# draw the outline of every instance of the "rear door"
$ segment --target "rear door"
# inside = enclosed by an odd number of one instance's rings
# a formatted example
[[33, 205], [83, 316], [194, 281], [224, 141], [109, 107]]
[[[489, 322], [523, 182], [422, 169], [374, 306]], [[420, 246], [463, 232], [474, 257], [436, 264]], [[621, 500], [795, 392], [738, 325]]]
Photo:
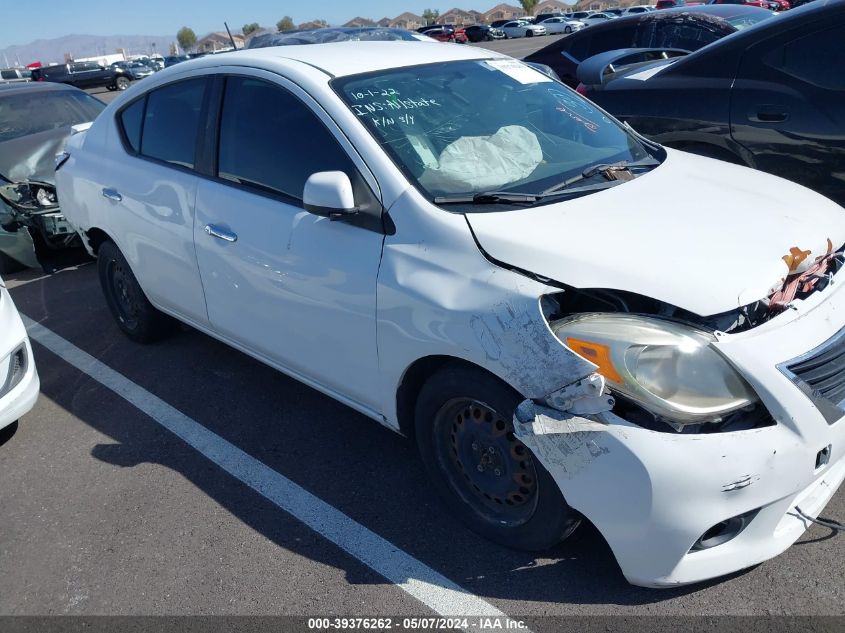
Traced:
[[793, 31], [769, 39], [749, 48], [744, 54], [732, 94], [731, 131], [733, 138], [754, 154], [757, 168], [803, 184], [839, 201], [845, 203], [845, 19], [836, 15], [823, 24], [817, 23], [797, 33]]
[[173, 82], [157, 88], [122, 108], [117, 116], [125, 152], [114, 152], [102, 181], [102, 190], [95, 195], [109, 208], [109, 213], [120, 214], [121, 234], [113, 236], [152, 303], [199, 325], [208, 322], [193, 242], [194, 210], [198, 179], [195, 171], [198, 142], [202, 140], [199, 131], [206, 112], [208, 80], [204, 76]]

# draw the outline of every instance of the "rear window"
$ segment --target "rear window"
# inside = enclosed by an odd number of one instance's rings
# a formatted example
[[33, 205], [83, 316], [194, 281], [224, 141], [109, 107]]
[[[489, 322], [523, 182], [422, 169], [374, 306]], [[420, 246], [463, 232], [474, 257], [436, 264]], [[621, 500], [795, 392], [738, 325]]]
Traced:
[[[147, 95], [143, 123], [140, 150], [142, 155], [185, 167], [193, 168], [196, 144], [206, 84], [206, 78], [199, 78], [168, 85], [152, 91]], [[129, 140], [129, 130], [125, 128], [127, 133], [127, 140]]]
[[3, 95], [0, 99], [0, 142], [6, 141], [55, 129], [64, 128], [77, 124], [93, 121], [106, 106], [101, 101], [83, 92], [60, 90], [50, 91], [35, 90], [20, 93]]

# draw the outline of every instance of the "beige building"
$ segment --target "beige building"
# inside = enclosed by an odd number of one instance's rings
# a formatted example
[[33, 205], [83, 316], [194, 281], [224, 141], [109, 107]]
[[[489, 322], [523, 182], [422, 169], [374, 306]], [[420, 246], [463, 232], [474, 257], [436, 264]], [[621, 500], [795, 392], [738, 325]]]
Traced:
[[509, 20], [524, 17], [528, 14], [520, 7], [503, 3], [494, 7], [483, 14], [483, 22], [490, 23], [497, 20]]
[[464, 26], [474, 24], [479, 21], [476, 12], [464, 11], [464, 10], [453, 8], [440, 15], [437, 21], [438, 23], [459, 26]]
[[567, 13], [573, 10], [570, 4], [556, 0], [546, 0], [537, 4], [533, 12], [534, 15], [537, 15], [547, 13]]
[[423, 17], [409, 12], [405, 12], [394, 18], [390, 22], [390, 26], [393, 28], [398, 28], [410, 30], [414, 30], [424, 25], [425, 21]]
[[356, 17], [342, 25], [345, 27], [372, 27], [377, 25], [373, 20], [366, 18], [360, 17]]
[[[201, 52], [212, 52], [226, 50], [232, 48], [232, 43], [227, 32], [212, 32], [197, 41], [195, 47], [196, 51]], [[243, 36], [234, 33], [232, 36], [238, 49], [243, 48], [245, 40]]]

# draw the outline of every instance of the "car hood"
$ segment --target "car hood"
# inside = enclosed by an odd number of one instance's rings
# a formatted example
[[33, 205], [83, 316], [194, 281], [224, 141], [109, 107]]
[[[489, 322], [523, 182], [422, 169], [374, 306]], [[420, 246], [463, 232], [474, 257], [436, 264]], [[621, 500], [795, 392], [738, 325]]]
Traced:
[[63, 127], [13, 139], [0, 143], [0, 176], [13, 182], [37, 181], [51, 184], [55, 184], [55, 155], [62, 150], [65, 142], [71, 133], [71, 127]]
[[530, 208], [517, 208], [504, 212], [479, 212], [466, 214], [480, 247], [496, 261], [578, 288], [602, 288], [628, 291], [654, 298], [703, 316], [722, 313], [767, 297], [789, 272], [787, 262], [793, 253], [811, 251], [807, 261], [845, 243], [845, 210], [828, 199], [794, 183], [744, 167], [668, 149], [665, 163], [632, 181], [576, 199]]

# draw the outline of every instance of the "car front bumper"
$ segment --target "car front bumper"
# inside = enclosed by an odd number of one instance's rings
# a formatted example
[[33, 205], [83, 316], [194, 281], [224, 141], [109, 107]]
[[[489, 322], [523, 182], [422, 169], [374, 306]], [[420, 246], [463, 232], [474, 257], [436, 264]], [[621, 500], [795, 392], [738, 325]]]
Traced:
[[[40, 384], [32, 353], [32, 348], [23, 325], [6, 289], [0, 285], [0, 430], [11, 424], [30, 411], [35, 404], [40, 390]], [[26, 368], [22, 379], [12, 389], [4, 389], [10, 363], [10, 355], [23, 347], [26, 360]]]
[[[658, 588], [702, 581], [753, 566], [786, 550], [811, 524], [797, 513], [796, 506], [807, 515], [817, 517], [845, 479], [845, 416], [828, 420], [778, 366], [823, 345], [845, 327], [845, 291], [839, 281], [767, 323], [738, 335], [719, 334], [715, 347], [744, 375], [774, 419], [775, 425], [743, 431], [696, 434], [663, 433], [644, 429], [608, 412], [585, 418], [541, 407], [533, 418], [515, 417], [515, 433], [531, 449], [557, 482], [569, 504], [588, 518], [602, 532], [630, 583]], [[712, 526], [739, 515], [753, 516], [739, 533], [723, 544], [696, 551], [690, 549]], [[817, 466], [821, 451], [827, 451], [826, 462]]]

